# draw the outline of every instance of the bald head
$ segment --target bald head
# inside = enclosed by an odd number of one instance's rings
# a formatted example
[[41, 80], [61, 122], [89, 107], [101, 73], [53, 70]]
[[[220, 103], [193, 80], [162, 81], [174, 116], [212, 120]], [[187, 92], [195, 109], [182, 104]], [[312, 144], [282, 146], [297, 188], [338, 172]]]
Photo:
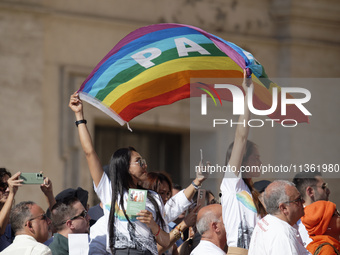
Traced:
[[209, 241], [213, 243], [222, 249], [226, 246], [226, 234], [225, 227], [223, 223], [222, 214], [222, 206], [218, 204], [212, 204], [202, 208], [198, 213], [197, 220], [197, 229], [201, 236], [201, 240]]
[[213, 204], [204, 207], [199, 210], [197, 217], [197, 228], [198, 232], [202, 235], [205, 232], [209, 230], [209, 227], [212, 222], [218, 222], [221, 220], [222, 212], [222, 206], [218, 204]]

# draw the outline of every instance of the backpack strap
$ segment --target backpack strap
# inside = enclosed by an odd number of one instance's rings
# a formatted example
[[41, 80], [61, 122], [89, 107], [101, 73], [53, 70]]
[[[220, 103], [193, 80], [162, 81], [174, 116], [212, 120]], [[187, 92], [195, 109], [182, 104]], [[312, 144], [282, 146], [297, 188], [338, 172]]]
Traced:
[[320, 252], [323, 246], [328, 245], [332, 246], [336, 254], [340, 255], [340, 252], [331, 244], [327, 242], [325, 242], [318, 246], [313, 255], [318, 255]]

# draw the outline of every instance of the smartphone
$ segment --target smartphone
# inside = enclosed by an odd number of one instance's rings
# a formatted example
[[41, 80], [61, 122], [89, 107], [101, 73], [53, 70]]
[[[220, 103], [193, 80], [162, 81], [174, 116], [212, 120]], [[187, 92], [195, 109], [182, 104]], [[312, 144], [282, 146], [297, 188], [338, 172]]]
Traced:
[[206, 204], [206, 190], [204, 189], [198, 189], [197, 204], [198, 205], [200, 205], [200, 208], [204, 207]]
[[24, 180], [22, 183], [23, 184], [43, 184], [44, 180], [43, 174], [41, 173], [21, 173], [20, 178]]

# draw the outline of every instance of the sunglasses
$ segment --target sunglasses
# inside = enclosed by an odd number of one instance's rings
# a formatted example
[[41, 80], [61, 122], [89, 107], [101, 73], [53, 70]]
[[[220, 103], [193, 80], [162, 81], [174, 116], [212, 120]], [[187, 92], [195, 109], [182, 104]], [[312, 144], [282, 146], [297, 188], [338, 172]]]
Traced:
[[64, 224], [69, 220], [74, 220], [78, 218], [80, 218], [80, 217], [85, 219], [85, 216], [86, 218], [88, 212], [85, 210], [80, 213], [80, 214], [73, 217], [60, 223], [60, 225]]
[[[43, 217], [39, 220], [42, 220], [47, 221], [49, 219], [47, 215], [46, 214], [43, 214], [39, 215], [35, 217], [28, 219], [28, 221], [32, 221], [40, 217]], [[27, 226], [27, 223], [24, 225]]]
[[142, 167], [146, 166], [146, 160], [141, 158], [140, 157], [137, 161], [132, 163], [133, 164], [137, 165], [138, 163], [140, 166], [140, 167], [144, 168]]
[[324, 191], [327, 187], [328, 189], [328, 183], [324, 183], [320, 186], [315, 186], [318, 187], [319, 187], [323, 189]]

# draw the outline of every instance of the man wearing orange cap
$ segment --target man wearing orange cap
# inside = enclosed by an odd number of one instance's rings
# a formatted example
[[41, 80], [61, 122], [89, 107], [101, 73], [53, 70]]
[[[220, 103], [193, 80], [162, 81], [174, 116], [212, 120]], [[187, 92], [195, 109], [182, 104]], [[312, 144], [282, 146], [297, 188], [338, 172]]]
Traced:
[[268, 214], [258, 222], [254, 229], [250, 243], [248, 255], [301, 255], [310, 254], [304, 247], [300, 236], [298, 230], [294, 227], [297, 221], [304, 215], [303, 200], [299, 192], [293, 183], [287, 181], [279, 180], [271, 183], [265, 190], [263, 197], [266, 208]]
[[316, 254], [323, 255], [328, 255], [339, 254], [340, 246], [340, 216], [335, 204], [331, 202], [327, 201], [317, 201], [305, 207], [305, 216], [302, 217], [302, 221], [306, 228], [310, 237], [313, 241], [306, 247], [313, 255], [317, 250], [321, 250]]

